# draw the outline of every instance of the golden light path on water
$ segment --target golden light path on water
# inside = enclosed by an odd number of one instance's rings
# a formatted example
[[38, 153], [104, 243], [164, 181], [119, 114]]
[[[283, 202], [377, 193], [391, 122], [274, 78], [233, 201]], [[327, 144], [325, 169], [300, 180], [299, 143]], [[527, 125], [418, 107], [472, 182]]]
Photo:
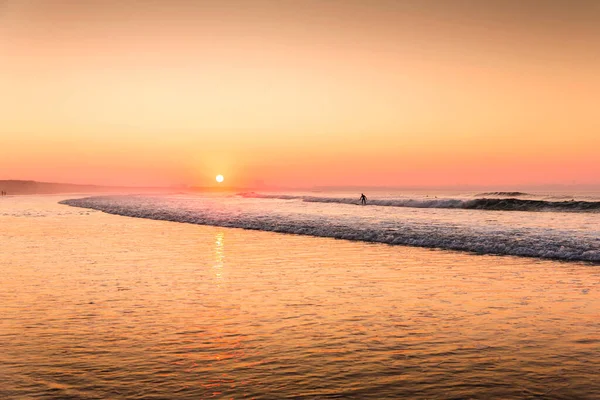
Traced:
[[218, 232], [215, 236], [215, 247], [214, 251], [215, 255], [215, 263], [214, 267], [215, 273], [215, 278], [218, 285], [223, 278], [224, 258], [224, 242], [225, 232]]
[[57, 204], [59, 196], [4, 197], [0, 202], [2, 261], [0, 265], [0, 398], [14, 399], [37, 397], [52, 399], [79, 398], [271, 398], [294, 397], [317, 398], [499, 398], [592, 399], [600, 397], [600, 271], [594, 265], [509, 257], [486, 256], [394, 246], [121, 217]]

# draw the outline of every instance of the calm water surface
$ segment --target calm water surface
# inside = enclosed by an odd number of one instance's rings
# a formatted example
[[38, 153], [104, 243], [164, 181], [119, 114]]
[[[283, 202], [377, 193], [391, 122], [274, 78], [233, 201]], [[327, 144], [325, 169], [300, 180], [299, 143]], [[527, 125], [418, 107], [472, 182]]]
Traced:
[[600, 399], [600, 266], [512, 257], [481, 256], [452, 252], [129, 218], [56, 204], [63, 197], [43, 196], [0, 199], [0, 398], [72, 399], [167, 398], [341, 398], [482, 399], [497, 398]]

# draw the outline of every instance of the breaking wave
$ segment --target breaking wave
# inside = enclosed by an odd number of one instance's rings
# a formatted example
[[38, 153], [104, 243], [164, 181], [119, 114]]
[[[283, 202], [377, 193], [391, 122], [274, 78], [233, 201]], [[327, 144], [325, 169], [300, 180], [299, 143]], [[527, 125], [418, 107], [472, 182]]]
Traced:
[[263, 207], [235, 207], [219, 204], [215, 205], [201, 200], [187, 201], [175, 199], [129, 196], [107, 196], [67, 200], [60, 203], [72, 206], [92, 209], [123, 216], [196, 224], [333, 238], [359, 241], [465, 251], [483, 254], [510, 255], [565, 260], [600, 262], [600, 239], [596, 231], [581, 232], [570, 229], [524, 226], [516, 227], [509, 224], [482, 225], [467, 225], [440, 220], [399, 218], [391, 214], [374, 218], [358, 215], [326, 213], [319, 209], [309, 213], [297, 211], [292, 212]]
[[[512, 198], [478, 198], [475, 199], [368, 199], [368, 205], [393, 207], [430, 208], [459, 209], [476, 210], [511, 211], [548, 212], [600, 212], [600, 202], [592, 201], [555, 201], [531, 200]], [[281, 195], [260, 194], [251, 192], [238, 194], [246, 198], [258, 198], [292, 200], [301, 200], [305, 202], [350, 204], [355, 205], [359, 204], [358, 199], [354, 198]], [[508, 192], [495, 192], [499, 193], [510, 193]]]
[[515, 191], [497, 191], [495, 192], [486, 192], [475, 195], [478, 196], [503, 196], [510, 197], [527, 196], [531, 196], [531, 194], [523, 192]]

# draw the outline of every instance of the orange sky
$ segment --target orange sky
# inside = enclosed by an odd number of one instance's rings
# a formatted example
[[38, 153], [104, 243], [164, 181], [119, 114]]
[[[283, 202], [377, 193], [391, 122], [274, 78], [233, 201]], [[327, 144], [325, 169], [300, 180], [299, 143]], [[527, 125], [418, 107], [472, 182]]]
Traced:
[[250, 185], [257, 181], [283, 186], [342, 185], [434, 186], [463, 184], [480, 185], [600, 183], [600, 2], [596, 1], [377, 1], [333, 0], [212, 1], [4, 0], [0, 2], [0, 178], [125, 185], [213, 184], [215, 174], [222, 173], [230, 185]]

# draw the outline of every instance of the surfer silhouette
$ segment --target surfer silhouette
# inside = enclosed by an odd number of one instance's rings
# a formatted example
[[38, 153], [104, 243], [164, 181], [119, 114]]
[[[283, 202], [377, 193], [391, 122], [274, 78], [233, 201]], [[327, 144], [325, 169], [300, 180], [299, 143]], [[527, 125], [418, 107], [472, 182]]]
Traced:
[[367, 197], [363, 194], [361, 192], [360, 200], [362, 205], [366, 205]]

